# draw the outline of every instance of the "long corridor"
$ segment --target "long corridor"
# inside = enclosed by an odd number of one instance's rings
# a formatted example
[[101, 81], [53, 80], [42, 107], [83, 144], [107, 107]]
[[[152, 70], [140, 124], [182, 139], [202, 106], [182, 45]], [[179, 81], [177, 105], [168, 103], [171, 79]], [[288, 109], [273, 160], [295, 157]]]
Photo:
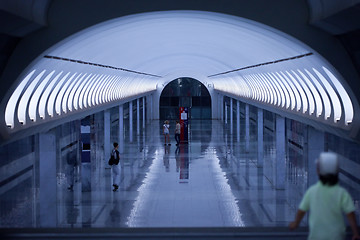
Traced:
[[[87, 0], [85, 5], [80, 1], [42, 0], [22, 1], [0, 1], [1, 30], [0, 97], [0, 239], [58, 239], [139, 239], [213, 240], [248, 239], [306, 239], [314, 224], [313, 217], [324, 217], [335, 206], [322, 204], [315, 215], [312, 207], [295, 230], [290, 232], [289, 225], [294, 219], [304, 194], [319, 178], [316, 160], [325, 152], [336, 154], [338, 166], [324, 174], [337, 173], [340, 186], [350, 193], [349, 204], [359, 225], [360, 219], [360, 113], [359, 37], [360, 21], [353, 21], [360, 14], [359, 1], [318, 0], [306, 1], [228, 1], [224, 4], [214, 0], [181, 1], [139, 0], [131, 2]], [[116, 148], [119, 143], [121, 169], [108, 164], [113, 144]], [[182, 123], [181, 137], [187, 138], [179, 147], [175, 143], [175, 119]], [[164, 144], [163, 125], [165, 119], [170, 120], [170, 145]], [[351, 239], [350, 222], [355, 236], [354, 222], [344, 216], [348, 239]], [[328, 239], [337, 235], [325, 230]]]
[[268, 179], [263, 175], [263, 168], [256, 168], [256, 139], [251, 141], [251, 151], [245, 154], [244, 141], [235, 142], [235, 138], [219, 121], [192, 121], [190, 125], [190, 139], [189, 144], [181, 144], [178, 148], [172, 138], [172, 146], [165, 146], [159, 122], [154, 121], [146, 134], [137, 138], [133, 143], [125, 143], [124, 152], [120, 157], [124, 162], [124, 166], [121, 171], [121, 182], [120, 189], [116, 192], [112, 192], [109, 168], [105, 170], [105, 182], [100, 186], [95, 186], [87, 193], [82, 193], [77, 204], [74, 198], [81, 193], [76, 192], [69, 192], [64, 188], [60, 189], [64, 197], [64, 202], [60, 198], [58, 203], [59, 211], [63, 218], [58, 225], [80, 227], [88, 226], [95, 227], [233, 227], [286, 226], [294, 216], [295, 208], [302, 193], [298, 192], [295, 196], [289, 196], [289, 192], [284, 190], [275, 190]]
[[[236, 135], [232, 135], [230, 125], [225, 125], [219, 121], [204, 120], [198, 121], [192, 120], [189, 129], [189, 144], [182, 144], [177, 148], [172, 134], [171, 138], [172, 146], [164, 146], [164, 140], [161, 134], [161, 123], [154, 121], [146, 128], [146, 132], [134, 137], [132, 142], [125, 141], [121, 158], [124, 163], [121, 173], [121, 185], [117, 192], [112, 192], [111, 171], [107, 164], [92, 163], [92, 170], [82, 163], [81, 178], [75, 174], [75, 184], [72, 192], [67, 189], [67, 175], [58, 176], [56, 203], [48, 202], [53, 198], [25, 206], [18, 206], [20, 213], [22, 208], [33, 208], [31, 212], [40, 212], [41, 216], [33, 217], [29, 219], [25, 216], [1, 216], [2, 224], [11, 227], [32, 227], [37, 226], [36, 219], [46, 219], [46, 227], [73, 227], [77, 228], [92, 227], [100, 228], [107, 227], [121, 227], [125, 228], [140, 227], [240, 227], [285, 226], [293, 219], [297, 206], [306, 187], [305, 181], [295, 184], [288, 180], [286, 190], [276, 190], [271, 182], [272, 176], [266, 175], [274, 172], [270, 163], [274, 157], [274, 142], [269, 135], [265, 144], [264, 168], [257, 166], [257, 146], [256, 134], [251, 132], [249, 151], [245, 151], [245, 137], [242, 130], [239, 141]], [[8, 202], [17, 202], [17, 194], [14, 192], [6, 197]], [[46, 205], [55, 207], [56, 211], [36, 211]], [[171, 122], [170, 133], [174, 132], [175, 124]], [[54, 213], [57, 219], [52, 222]], [[86, 183], [86, 176], [91, 179]], [[15, 191], [23, 191], [20, 187]]]
[[[98, 239], [105, 234], [110, 239], [131, 237], [137, 239], [162, 238], [171, 240], [174, 233], [182, 239], [193, 239], [199, 234], [217, 239], [232, 239], [238, 237], [242, 239], [256, 239], [261, 236], [270, 239], [306, 239], [307, 218], [302, 221], [300, 232], [291, 233], [287, 229], [289, 222], [293, 220], [302, 196], [307, 188], [307, 180], [309, 169], [304, 165], [305, 153], [288, 143], [286, 147], [287, 156], [286, 162], [285, 189], [276, 189], [273, 181], [276, 177], [276, 149], [275, 132], [264, 129], [263, 167], [259, 167], [256, 128], [256, 124], [252, 121], [249, 129], [250, 137], [247, 145], [245, 128], [237, 131], [236, 127], [217, 120], [192, 120], [189, 126], [189, 143], [176, 146], [173, 134], [171, 138], [171, 146], [165, 146], [161, 132], [162, 122], [154, 120], [147, 124], [145, 130], [138, 135], [134, 132], [132, 138], [127, 131], [121, 154], [122, 167], [120, 188], [114, 193], [112, 190], [111, 170], [106, 161], [84, 162], [75, 167], [73, 190], [69, 190], [67, 184], [72, 176], [66, 171], [57, 174], [57, 186], [53, 186], [56, 197], [52, 196], [52, 189], [31, 187], [31, 178], [20, 183], [2, 197], [1, 226], [8, 228], [9, 234], [2, 233], [3, 239], [15, 239], [21, 237], [36, 237], [50, 238], [52, 232], [56, 232], [64, 239], [75, 239], [78, 233], [72, 231], [79, 229], [85, 238]], [[360, 192], [344, 181], [340, 183], [349, 190], [356, 202]], [[170, 122], [170, 134], [175, 130], [175, 122]], [[6, 211], [11, 208], [15, 204], [16, 211]], [[50, 232], [36, 229], [51, 228]], [[21, 227], [21, 232], [10, 230]], [[241, 119], [241, 127], [246, 120]], [[72, 155], [66, 154], [66, 158]]]

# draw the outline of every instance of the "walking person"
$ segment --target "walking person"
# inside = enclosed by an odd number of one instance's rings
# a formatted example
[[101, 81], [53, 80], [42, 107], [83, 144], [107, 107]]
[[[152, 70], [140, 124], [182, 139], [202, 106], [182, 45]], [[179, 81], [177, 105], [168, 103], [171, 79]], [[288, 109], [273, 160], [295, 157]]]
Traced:
[[112, 151], [111, 156], [113, 165], [112, 163], [111, 167], [112, 165], [112, 174], [113, 184], [114, 190], [113, 188], [114, 193], [119, 187], [120, 181], [120, 167], [119, 163], [120, 161], [120, 157], [118, 149], [119, 146], [118, 143], [114, 142], [113, 144], [114, 148]]
[[165, 139], [165, 144], [163, 145], [169, 145], [170, 147], [171, 143], [170, 145], [169, 129], [170, 127], [169, 122], [167, 119], [164, 123], [163, 128], [163, 132]]
[[339, 162], [337, 154], [328, 152], [322, 152], [316, 162], [319, 181], [307, 190], [299, 206], [299, 208], [294, 221], [289, 224], [290, 231], [296, 229], [307, 211], [309, 211], [309, 232], [308, 239], [325, 240], [340, 240], [345, 239], [346, 228], [343, 216], [345, 214], [351, 227], [353, 234], [353, 240], [360, 239], [357, 227], [355, 215], [355, 207], [352, 198], [348, 192], [338, 184]]
[[180, 143], [180, 138], [181, 130], [181, 126], [178, 120], [176, 122], [175, 137], [176, 143], [177, 141], [176, 145], [177, 147]]

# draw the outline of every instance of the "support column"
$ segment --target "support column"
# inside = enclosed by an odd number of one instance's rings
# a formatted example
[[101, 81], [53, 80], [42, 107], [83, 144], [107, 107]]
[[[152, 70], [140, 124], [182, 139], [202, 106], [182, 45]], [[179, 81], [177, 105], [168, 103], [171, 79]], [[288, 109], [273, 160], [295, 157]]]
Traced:
[[220, 95], [220, 99], [219, 103], [220, 101], [220, 106], [221, 120], [223, 123], [224, 119], [224, 96]]
[[138, 97], [137, 102], [137, 135], [140, 135], [140, 100]]
[[150, 95], [147, 95], [146, 97], [146, 101], [148, 112], [147, 117], [146, 115], [147, 122], [150, 122], [151, 118], [152, 111], [150, 103], [151, 102]]
[[257, 115], [257, 124], [258, 130], [257, 128], [258, 144], [258, 155], [257, 153], [258, 159], [258, 167], [263, 167], [264, 148], [263, 137], [264, 122], [263, 115], [263, 109], [258, 108]]
[[276, 170], [275, 173], [276, 174], [275, 179], [275, 185], [276, 189], [284, 189], [285, 187], [285, 170], [286, 166], [285, 157], [286, 159], [285, 153], [285, 149], [286, 145], [285, 140], [286, 139], [285, 134], [285, 118], [281, 116], [277, 115], [276, 116], [276, 159], [275, 157], [276, 164], [274, 165]]
[[307, 159], [308, 181], [308, 186], [310, 186], [318, 181], [318, 179], [315, 161], [319, 156], [321, 152], [323, 152], [325, 148], [325, 139], [324, 132], [318, 130], [308, 125], [307, 130], [308, 134], [307, 139], [308, 148], [307, 155]]
[[123, 105], [120, 105], [119, 108], [119, 130], [118, 134], [119, 138], [118, 143], [119, 141], [119, 152], [122, 153], [124, 152], [124, 116]]
[[133, 142], [133, 101], [130, 101], [129, 104], [129, 127], [130, 131], [129, 136], [130, 140], [128, 141]]
[[219, 92], [217, 95], [217, 107], [218, 119], [221, 120], [222, 120], [221, 109], [221, 100]]
[[111, 128], [110, 111], [109, 109], [104, 111], [104, 162], [104, 166], [108, 167], [110, 166], [106, 163], [109, 158], [111, 150], [110, 136]]
[[90, 131], [90, 162], [88, 166], [89, 173], [88, 178], [89, 185], [85, 187], [87, 191], [92, 192], [92, 196], [94, 196], [93, 193], [100, 189], [102, 179], [104, 179], [99, 176], [102, 176], [104, 169], [103, 163], [105, 163], [104, 156], [105, 154], [103, 146], [105, 133], [104, 135], [104, 112], [99, 112], [92, 115], [91, 114]]
[[57, 177], [56, 166], [56, 138], [54, 133], [38, 133], [38, 146], [39, 172], [39, 204], [38, 204], [40, 213], [39, 216], [39, 221], [40, 227], [55, 227], [57, 224], [57, 207], [56, 209], [57, 201], [56, 197], [57, 195], [57, 182], [56, 175]]
[[250, 142], [250, 117], [249, 106], [250, 105], [246, 104], [245, 109], [245, 151], [248, 152], [249, 152]]
[[225, 101], [224, 102], [225, 116], [225, 124], [229, 123], [228, 122], [228, 117], [227, 119], [228, 112], [227, 105]]
[[[88, 200], [90, 207], [96, 200], [103, 201], [103, 195], [97, 193], [103, 189], [103, 187], [105, 184], [104, 178], [105, 174], [105, 168], [104, 164], [105, 162], [104, 158], [105, 154], [103, 146], [105, 133], [104, 132], [105, 128], [104, 123], [104, 112], [95, 113], [91, 116], [90, 129], [90, 163], [82, 166], [82, 170], [86, 168], [88, 175], [87, 174], [88, 179], [87, 180], [88, 186], [82, 185], [83, 189], [89, 192], [87, 202]], [[83, 205], [83, 220], [91, 218], [95, 212], [94, 208], [86, 212], [86, 207]], [[93, 226], [90, 222], [89, 227]], [[82, 171], [82, 174], [86, 172]]]
[[230, 134], [233, 134], [233, 100], [234, 99], [230, 98]]
[[237, 101], [237, 112], [236, 110], [237, 114], [237, 142], [240, 142], [240, 101]]
[[142, 111], [143, 109], [142, 113], [143, 111], [142, 118], [143, 121], [142, 122], [143, 131], [145, 130], [145, 126], [146, 116], [145, 111], [146, 113], [145, 108], [146, 110], [145, 105], [145, 97], [143, 97], [142, 100], [142, 104], [143, 108]]
[[150, 112], [149, 117], [150, 115], [150, 120], [153, 120], [153, 97], [154, 96], [150, 95]]

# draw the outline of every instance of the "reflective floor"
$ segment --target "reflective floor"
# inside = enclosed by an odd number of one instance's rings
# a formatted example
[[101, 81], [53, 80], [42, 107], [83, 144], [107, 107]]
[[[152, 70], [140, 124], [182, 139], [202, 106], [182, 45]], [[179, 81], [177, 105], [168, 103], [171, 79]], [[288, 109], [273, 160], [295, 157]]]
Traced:
[[[19, 203], [15, 212], [1, 216], [1, 227], [63, 227], [86, 228], [121, 227], [125, 228], [140, 227], [262, 227], [287, 226], [293, 219], [300, 200], [307, 187], [305, 169], [292, 163], [293, 159], [301, 160], [301, 153], [291, 152], [292, 159], [287, 160], [286, 190], [276, 190], [271, 183], [275, 173], [273, 165], [275, 160], [274, 151], [275, 144], [272, 132], [264, 132], [264, 167], [257, 167], [257, 144], [255, 128], [250, 128], [250, 149], [245, 152], [245, 137], [242, 129], [240, 136], [234, 135], [235, 129], [218, 121], [192, 121], [189, 128], [189, 143], [176, 146], [174, 136], [171, 136], [171, 146], [165, 146], [159, 121], [154, 121], [146, 127], [146, 131], [127, 139], [122, 147], [121, 159], [125, 163], [121, 170], [121, 183], [117, 192], [112, 191], [111, 169], [106, 164], [92, 163], [83, 163], [75, 172], [73, 191], [67, 189], [69, 176], [65, 174], [57, 177], [56, 202], [49, 202], [45, 199]], [[14, 188], [3, 202], [17, 204], [17, 197], [27, 186], [25, 180], [22, 187]], [[171, 123], [170, 133], [174, 132], [174, 123]], [[33, 189], [35, 196], [42, 189]], [[301, 225], [306, 226], [306, 218]], [[49, 210], [43, 206], [52, 206]]]
[[[245, 153], [245, 144], [243, 135], [237, 143], [237, 136], [232, 136], [229, 128], [224, 128], [222, 123], [215, 121], [193, 121], [190, 125], [189, 143], [175, 146], [175, 139], [171, 138], [172, 146], [164, 146], [164, 140], [161, 134], [159, 122], [155, 121], [148, 128], [147, 132], [133, 138], [133, 142], [125, 142], [121, 158], [124, 162], [124, 166], [121, 170], [121, 185], [117, 192], [112, 192], [111, 173], [110, 168], [103, 171], [104, 179], [97, 184], [92, 184], [90, 191], [86, 192], [81, 191], [81, 182], [76, 183], [73, 191], [68, 191], [65, 183], [58, 188], [59, 196], [56, 204], [58, 217], [57, 227], [223, 227], [266, 226], [285, 226], [293, 219], [298, 201], [302, 193], [298, 193], [289, 200], [289, 191], [275, 190], [272, 186], [268, 178], [264, 177], [263, 168], [256, 168], [256, 142], [252, 140], [249, 153]], [[267, 148], [271, 149], [272, 141]], [[289, 201], [295, 205], [290, 206]], [[91, 174], [99, 174], [95, 171]]]

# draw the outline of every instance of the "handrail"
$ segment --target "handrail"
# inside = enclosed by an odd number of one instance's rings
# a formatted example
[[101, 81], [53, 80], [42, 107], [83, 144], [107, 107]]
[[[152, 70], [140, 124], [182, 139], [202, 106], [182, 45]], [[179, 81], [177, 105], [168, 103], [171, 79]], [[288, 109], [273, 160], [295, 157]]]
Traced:
[[166, 239], [188, 240], [195, 239], [209, 239], [214, 240], [219, 239], [253, 239], [306, 239], [308, 233], [307, 228], [300, 228], [295, 231], [289, 231], [289, 229], [285, 227], [250, 227], [242, 228], [227, 227], [223, 228], [14, 228], [0, 229], [0, 239], [4, 240], [9, 239], [84, 239]]

